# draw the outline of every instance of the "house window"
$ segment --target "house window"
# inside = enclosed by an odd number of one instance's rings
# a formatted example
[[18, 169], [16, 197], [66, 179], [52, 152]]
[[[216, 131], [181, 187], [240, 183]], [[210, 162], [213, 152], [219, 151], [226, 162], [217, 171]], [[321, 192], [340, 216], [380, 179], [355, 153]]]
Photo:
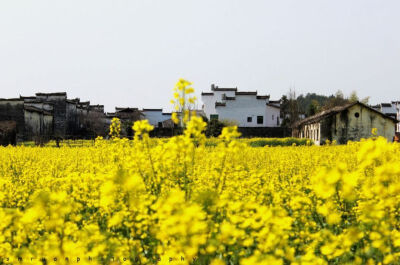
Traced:
[[263, 124], [263, 116], [257, 116], [257, 124]]
[[272, 115], [272, 120], [274, 120], [274, 115]]
[[210, 120], [218, 120], [218, 114], [211, 114], [210, 116]]
[[359, 118], [360, 114], [357, 112], [354, 114], [356, 118]]
[[252, 122], [252, 117], [247, 117], [247, 122], [250, 123]]
[[158, 122], [158, 126], [159, 128], [163, 127], [162, 124], [162, 122]]

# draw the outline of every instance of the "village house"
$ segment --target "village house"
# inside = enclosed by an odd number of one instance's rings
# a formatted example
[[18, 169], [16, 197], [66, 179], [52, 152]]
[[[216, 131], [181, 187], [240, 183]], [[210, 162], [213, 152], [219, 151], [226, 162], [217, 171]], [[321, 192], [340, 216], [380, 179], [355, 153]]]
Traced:
[[133, 122], [144, 119], [144, 115], [138, 108], [124, 107], [115, 107], [115, 112], [111, 113], [107, 113], [107, 116], [109, 119], [116, 118], [120, 119], [121, 123], [121, 133], [120, 131], [121, 136], [130, 137], [132, 137], [134, 133], [132, 129], [132, 125], [135, 123]]
[[[396, 108], [397, 112], [397, 120], [399, 120], [400, 121], [400, 101], [392, 101], [392, 106], [393, 104]], [[400, 122], [397, 124], [396, 131], [399, 135], [400, 133]]]
[[24, 134], [30, 138], [27, 140], [31, 140], [40, 141], [46, 139], [46, 140], [51, 138], [53, 131], [53, 112], [44, 110], [44, 109], [31, 106], [24, 106], [24, 122], [25, 130]]
[[209, 120], [214, 119], [236, 122], [239, 127], [279, 127], [281, 122], [280, 119], [280, 105], [279, 101], [271, 101], [269, 95], [258, 95], [256, 91], [246, 92], [238, 91], [237, 87], [233, 88], [221, 88], [212, 84], [211, 87], [211, 92], [203, 92], [201, 96], [203, 103], [203, 110], [206, 116]]
[[169, 126], [167, 121], [170, 120], [171, 120], [171, 113], [165, 113], [164, 114], [163, 109], [143, 109], [142, 112], [144, 115], [144, 119], [147, 119], [151, 125], [152, 125], [156, 128], [162, 128], [166, 126], [170, 127]]
[[[383, 103], [373, 106], [372, 107], [377, 110], [378, 110], [387, 115], [397, 119], [398, 120], [400, 120], [400, 101], [393, 101], [390, 103]], [[396, 132], [399, 133], [400, 133], [400, 123], [398, 123], [396, 127]]]
[[[57, 138], [69, 138], [84, 137], [88, 135], [104, 135], [107, 129], [106, 127], [107, 123], [103, 105], [90, 105], [90, 102], [80, 102], [79, 98], [73, 99], [68, 99], [66, 92], [60, 92], [56, 93], [36, 93], [35, 96], [20, 96], [19, 98], [5, 99], [0, 99], [0, 122], [6, 127], [2, 129], [4, 139], [9, 137], [4, 135], [6, 131], [15, 134], [15, 142], [35, 140], [47, 140]], [[15, 128], [10, 131], [10, 124], [15, 124]]]
[[354, 141], [358, 141], [362, 138], [367, 138], [371, 136], [371, 132], [373, 128], [377, 129], [378, 135], [385, 137], [390, 141], [393, 141], [395, 134], [395, 128], [398, 121], [394, 117], [388, 116], [381, 112], [360, 102], [356, 102], [332, 108], [324, 111], [300, 121], [294, 125], [293, 132], [293, 137], [312, 139], [316, 145], [324, 144], [327, 140], [331, 141], [335, 141], [340, 144], [346, 144], [349, 140]]
[[[173, 122], [171, 118], [173, 113], [169, 112], [163, 112], [163, 109], [147, 109], [145, 108], [141, 111], [144, 115], [144, 119], [148, 120], [150, 124], [154, 126], [156, 128], [175, 128], [176, 126]], [[204, 111], [202, 110], [193, 110], [195, 111], [197, 116], [205, 116]], [[177, 113], [179, 117], [182, 114], [178, 113]]]

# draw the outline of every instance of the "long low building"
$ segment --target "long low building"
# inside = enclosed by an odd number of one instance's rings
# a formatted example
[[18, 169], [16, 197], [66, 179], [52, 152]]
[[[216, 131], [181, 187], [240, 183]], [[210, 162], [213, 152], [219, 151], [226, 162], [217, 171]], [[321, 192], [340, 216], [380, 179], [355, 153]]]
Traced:
[[90, 105], [90, 102], [81, 102], [79, 98], [73, 99], [68, 99], [66, 92], [59, 92], [55, 93], [38, 93], [34, 96], [21, 96], [18, 98], [4, 99], [0, 99], [0, 122], [5, 122], [4, 124], [10, 124], [6, 122], [13, 121], [15, 125], [14, 133], [16, 139], [12, 142], [17, 142], [31, 140], [35, 140], [39, 138], [48, 139], [60, 138], [91, 137], [98, 135], [104, 135], [107, 129], [107, 123], [103, 105]]
[[302, 120], [295, 124], [293, 128], [293, 137], [306, 138], [313, 140], [316, 145], [324, 144], [327, 140], [331, 141], [335, 141], [340, 144], [345, 144], [349, 141], [358, 141], [362, 138], [368, 138], [372, 136], [371, 132], [373, 128], [377, 129], [378, 135], [385, 137], [390, 141], [394, 141], [396, 126], [398, 120], [360, 102], [356, 102], [332, 108], [321, 112], [315, 115]]

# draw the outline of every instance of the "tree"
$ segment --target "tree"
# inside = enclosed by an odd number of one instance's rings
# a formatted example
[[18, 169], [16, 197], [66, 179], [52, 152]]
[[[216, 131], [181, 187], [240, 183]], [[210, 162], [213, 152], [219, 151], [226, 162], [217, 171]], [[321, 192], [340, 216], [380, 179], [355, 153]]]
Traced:
[[106, 136], [108, 129], [109, 126], [106, 120], [106, 116], [103, 112], [95, 111], [89, 111], [83, 118], [82, 120], [85, 125], [85, 137], [94, 138], [98, 136]]
[[349, 101], [349, 100], [345, 98], [343, 92], [340, 90], [339, 90], [335, 93], [336, 94], [329, 97], [329, 101], [327, 103], [323, 108], [324, 110], [329, 109], [338, 106], [342, 106], [350, 102]]
[[216, 137], [220, 135], [224, 126], [224, 124], [220, 121], [217, 119], [212, 119], [207, 122], [207, 125], [205, 133], [207, 137]]
[[290, 121], [289, 120], [289, 101], [286, 94], [281, 97], [280, 104], [280, 117], [282, 121], [281, 123], [281, 127], [289, 127], [289, 125], [288, 125]]
[[362, 99], [361, 98], [361, 103], [368, 105], [369, 103], [369, 101], [370, 97], [368, 96], [366, 97]]
[[296, 95], [296, 91], [291, 89], [290, 88], [288, 95], [288, 102], [289, 118], [289, 122], [291, 128], [299, 119], [299, 109], [297, 100]]
[[[308, 93], [305, 95], [301, 95], [297, 97], [297, 100], [299, 108], [299, 112], [308, 116], [311, 109], [316, 107], [317, 105], [318, 107], [317, 113], [321, 108], [326, 105], [330, 98], [330, 97], [324, 95], [320, 95], [315, 93]], [[315, 106], [310, 106], [310, 105], [314, 105]]]
[[321, 107], [320, 106], [317, 100], [312, 100], [310, 104], [308, 106], [307, 113], [306, 111], [306, 116], [312, 116], [318, 113], [319, 112]]
[[281, 127], [292, 127], [293, 124], [299, 120], [299, 106], [297, 101], [296, 94], [295, 90], [290, 89], [287, 95], [283, 95], [281, 99], [281, 118], [282, 120]]
[[354, 91], [350, 94], [349, 101], [351, 102], [355, 102], [359, 101], [359, 99], [356, 91]]

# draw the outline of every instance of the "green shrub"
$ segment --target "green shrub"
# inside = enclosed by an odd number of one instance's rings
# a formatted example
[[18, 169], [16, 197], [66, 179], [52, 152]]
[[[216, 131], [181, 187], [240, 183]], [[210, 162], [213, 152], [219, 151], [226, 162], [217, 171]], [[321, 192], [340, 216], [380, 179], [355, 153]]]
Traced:
[[313, 144], [307, 139], [293, 138], [289, 137], [291, 138], [263, 138], [247, 139], [246, 142], [248, 142], [249, 146], [254, 147], [275, 146], [291, 146], [295, 145], [297, 146], [301, 146], [309, 144]]

